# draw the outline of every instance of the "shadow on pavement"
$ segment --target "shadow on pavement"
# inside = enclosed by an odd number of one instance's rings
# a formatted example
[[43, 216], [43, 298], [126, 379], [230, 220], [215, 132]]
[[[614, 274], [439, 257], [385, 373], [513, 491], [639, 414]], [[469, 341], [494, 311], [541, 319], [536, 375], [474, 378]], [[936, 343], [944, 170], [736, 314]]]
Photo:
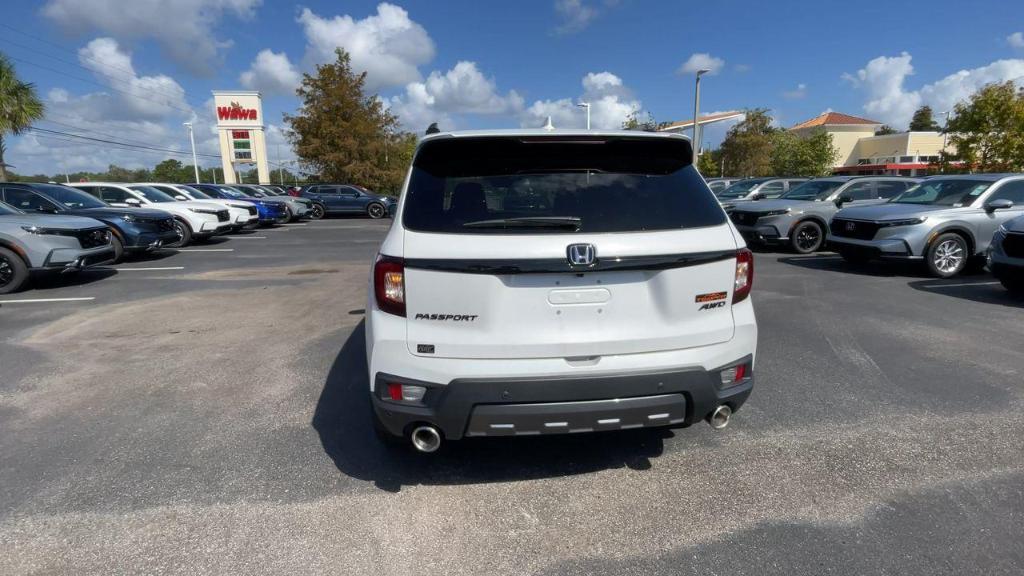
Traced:
[[398, 492], [402, 486], [425, 484], [460, 484], [523, 480], [563, 476], [624, 467], [640, 470], [651, 468], [650, 459], [662, 454], [664, 439], [672, 436], [671, 430], [640, 430], [602, 434], [524, 438], [469, 439], [445, 444], [441, 451], [432, 455], [420, 455], [405, 447], [387, 448], [376, 439], [372, 426], [364, 335], [364, 322], [360, 322], [339, 352], [330, 370], [316, 407], [312, 423], [319, 436], [323, 448], [341, 472], [358, 479], [371, 481], [383, 491]]
[[909, 286], [916, 290], [924, 292], [989, 304], [995, 304], [1012, 307], [1024, 308], [1024, 296], [1011, 293], [992, 277], [985, 276], [962, 277], [958, 276], [947, 280], [934, 279], [910, 282]]
[[87, 269], [73, 273], [47, 272], [34, 274], [26, 288], [35, 291], [42, 291], [72, 286], [82, 286], [94, 283], [116, 275], [116, 270], [109, 268], [100, 268], [96, 269]]
[[864, 276], [883, 277], [905, 276], [921, 278], [928, 277], [923, 265], [913, 262], [874, 260], [863, 263], [853, 263], [845, 261], [840, 255], [831, 253], [819, 253], [814, 255], [800, 256], [786, 256], [777, 258], [777, 262], [813, 270], [856, 274]]

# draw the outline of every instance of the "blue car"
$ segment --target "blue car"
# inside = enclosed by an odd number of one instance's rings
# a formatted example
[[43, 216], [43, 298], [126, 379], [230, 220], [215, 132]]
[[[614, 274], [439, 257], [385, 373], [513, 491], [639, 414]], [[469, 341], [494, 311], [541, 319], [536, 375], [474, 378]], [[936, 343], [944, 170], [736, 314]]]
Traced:
[[134, 208], [127, 209], [114, 207], [84, 192], [66, 186], [41, 183], [4, 183], [0, 192], [0, 200], [27, 213], [44, 213], [88, 217], [102, 222], [110, 229], [115, 261], [121, 261], [125, 255], [158, 250], [164, 247], [176, 247], [181, 240], [173, 216], [161, 210]]
[[265, 226], [269, 225], [286, 223], [290, 218], [286, 205], [282, 202], [263, 198], [251, 197], [228, 185], [216, 184], [195, 183], [187, 185], [195, 188], [214, 198], [249, 201], [257, 206], [260, 224]]
[[314, 201], [310, 216], [314, 219], [318, 219], [328, 214], [365, 214], [372, 218], [377, 219], [393, 215], [397, 203], [393, 198], [375, 193], [359, 186], [343, 184], [320, 183], [304, 187], [299, 193], [299, 197]]

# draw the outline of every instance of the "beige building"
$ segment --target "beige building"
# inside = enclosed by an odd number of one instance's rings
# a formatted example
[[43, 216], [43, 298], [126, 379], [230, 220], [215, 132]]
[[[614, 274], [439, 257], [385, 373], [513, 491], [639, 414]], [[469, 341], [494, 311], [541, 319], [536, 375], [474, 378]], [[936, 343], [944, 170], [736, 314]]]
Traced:
[[[834, 173], [846, 175], [888, 175], [921, 176], [934, 170], [933, 164], [938, 161], [945, 142], [945, 136], [938, 132], [907, 132], [895, 134], [876, 136], [875, 132], [883, 125], [879, 122], [836, 112], [828, 112], [789, 129], [796, 134], [808, 136], [818, 131], [825, 131], [832, 136], [833, 144], [838, 150]], [[954, 151], [947, 146], [947, 151]]]

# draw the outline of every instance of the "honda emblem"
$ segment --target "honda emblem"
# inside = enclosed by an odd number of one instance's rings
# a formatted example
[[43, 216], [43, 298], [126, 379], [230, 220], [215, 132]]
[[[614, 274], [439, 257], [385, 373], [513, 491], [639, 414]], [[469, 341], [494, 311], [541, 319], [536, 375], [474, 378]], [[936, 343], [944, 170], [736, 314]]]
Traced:
[[589, 266], [594, 264], [596, 260], [596, 247], [592, 244], [572, 244], [567, 247], [567, 258], [569, 263], [573, 266]]
[[850, 231], [851, 231], [855, 230], [856, 226], [857, 225], [853, 222], [847, 222], [845, 225], [845, 230]]

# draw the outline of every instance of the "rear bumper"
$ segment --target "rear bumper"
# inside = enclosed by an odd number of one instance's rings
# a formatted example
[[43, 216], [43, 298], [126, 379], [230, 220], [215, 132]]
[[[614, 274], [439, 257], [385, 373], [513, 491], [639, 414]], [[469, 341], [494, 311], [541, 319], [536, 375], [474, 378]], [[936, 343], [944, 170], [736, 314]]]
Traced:
[[[418, 381], [382, 373], [375, 374], [372, 402], [381, 423], [393, 435], [404, 435], [412, 424], [429, 423], [438, 427], [449, 440], [475, 436], [520, 436], [573, 433], [691, 424], [704, 418], [720, 405], [727, 404], [735, 411], [745, 402], [753, 387], [753, 373], [741, 383], [725, 388], [721, 387], [718, 369], [687, 368], [667, 371], [648, 371], [610, 375], [586, 375], [546, 378], [487, 378], [457, 379], [445, 384]], [[413, 403], [389, 400], [387, 392], [387, 383], [414, 384], [427, 387], [423, 402]], [[753, 364], [752, 355], [721, 367], [742, 363]]]

